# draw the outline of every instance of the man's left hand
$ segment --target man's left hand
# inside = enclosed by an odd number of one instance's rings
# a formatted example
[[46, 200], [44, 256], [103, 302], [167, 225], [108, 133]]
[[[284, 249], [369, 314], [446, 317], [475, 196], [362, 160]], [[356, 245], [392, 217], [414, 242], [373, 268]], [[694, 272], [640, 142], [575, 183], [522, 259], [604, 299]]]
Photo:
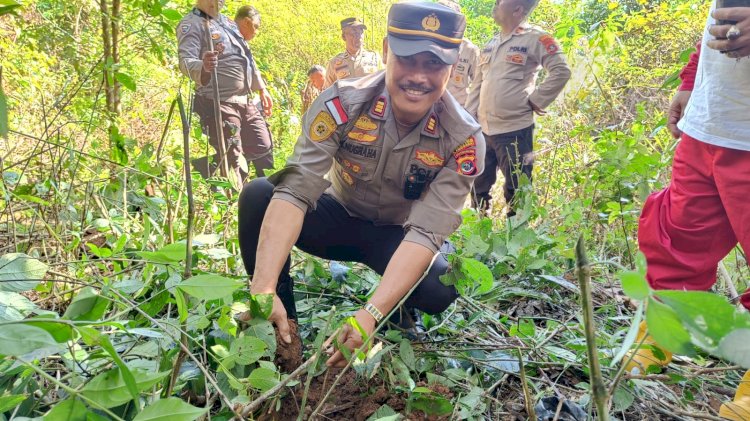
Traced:
[[712, 15], [715, 19], [720, 20], [736, 21], [735, 27], [740, 31], [740, 35], [733, 39], [727, 39], [727, 33], [733, 25], [712, 25], [709, 29], [709, 33], [718, 39], [708, 41], [706, 45], [710, 48], [721, 51], [731, 58], [740, 58], [750, 56], [750, 7], [732, 7], [730, 8], [720, 8], [713, 11]]
[[542, 116], [547, 114], [547, 112], [539, 107], [530, 100], [528, 102], [534, 113], [535, 113], [538, 115]]
[[[347, 348], [350, 353], [354, 353], [363, 345], [364, 341], [363, 337], [357, 329], [349, 323], [345, 323], [340, 332], [338, 338], [339, 346]], [[372, 335], [375, 330], [375, 321], [373, 317], [362, 308], [355, 315], [355, 319], [359, 325], [364, 331], [368, 337]], [[340, 350], [336, 350], [330, 358], [326, 362], [326, 366], [339, 368], [346, 366], [347, 361], [344, 355]]]
[[270, 118], [273, 105], [273, 102], [271, 97], [265, 88], [259, 91], [260, 98], [264, 116]]

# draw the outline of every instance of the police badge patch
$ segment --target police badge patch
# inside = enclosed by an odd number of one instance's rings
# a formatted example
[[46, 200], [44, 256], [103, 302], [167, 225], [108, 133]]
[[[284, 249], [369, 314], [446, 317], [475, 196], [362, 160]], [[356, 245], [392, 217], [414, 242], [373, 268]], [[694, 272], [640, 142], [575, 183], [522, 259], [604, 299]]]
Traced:
[[313, 121], [310, 127], [309, 134], [310, 139], [315, 142], [323, 141], [329, 138], [333, 134], [337, 127], [333, 117], [327, 111], [320, 111]]
[[192, 24], [183, 24], [181, 27], [181, 32], [182, 34], [186, 34], [189, 30]]

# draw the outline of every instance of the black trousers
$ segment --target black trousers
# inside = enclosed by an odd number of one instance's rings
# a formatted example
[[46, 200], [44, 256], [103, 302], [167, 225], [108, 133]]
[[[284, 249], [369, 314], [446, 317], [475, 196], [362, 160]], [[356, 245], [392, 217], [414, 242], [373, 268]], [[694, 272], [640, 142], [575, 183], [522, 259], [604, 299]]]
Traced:
[[487, 209], [492, 198], [490, 191], [497, 179], [497, 172], [498, 168], [502, 171], [504, 178], [504, 198], [510, 209], [509, 214], [513, 215], [514, 197], [518, 186], [520, 174], [525, 174], [532, 181], [532, 174], [534, 157], [533, 150], [533, 134], [534, 124], [526, 128], [511, 132], [494, 135], [484, 135], [487, 144], [485, 162], [485, 170], [475, 181], [472, 202], [474, 208]]
[[[306, 214], [296, 246], [303, 251], [325, 259], [363, 263], [379, 274], [383, 274], [392, 256], [405, 236], [405, 230], [400, 226], [376, 226], [372, 222], [350, 216], [342, 205], [329, 195], [325, 194], [318, 200], [316, 208]], [[245, 185], [239, 199], [239, 243], [243, 260], [247, 273], [252, 275], [255, 267], [257, 247], [261, 225], [267, 208], [273, 195], [273, 185], [265, 178], [258, 178]], [[453, 286], [444, 286], [438, 278], [447, 271], [449, 266], [446, 257], [441, 254], [434, 262], [427, 275], [404, 304], [408, 307], [416, 308], [430, 314], [442, 313], [459, 295]], [[290, 275], [290, 257], [287, 257], [277, 283], [277, 293], [284, 305], [290, 318], [296, 318], [296, 309], [293, 296], [293, 282]], [[446, 242], [441, 249], [441, 253], [452, 252], [452, 246]]]

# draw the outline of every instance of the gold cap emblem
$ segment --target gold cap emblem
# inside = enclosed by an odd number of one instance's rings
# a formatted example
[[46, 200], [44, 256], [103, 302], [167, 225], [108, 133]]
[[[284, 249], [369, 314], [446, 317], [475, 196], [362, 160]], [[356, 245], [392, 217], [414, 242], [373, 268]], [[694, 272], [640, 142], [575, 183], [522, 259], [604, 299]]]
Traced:
[[432, 12], [432, 14], [422, 19], [422, 25], [425, 30], [435, 32], [439, 29], [441, 24], [436, 14]]

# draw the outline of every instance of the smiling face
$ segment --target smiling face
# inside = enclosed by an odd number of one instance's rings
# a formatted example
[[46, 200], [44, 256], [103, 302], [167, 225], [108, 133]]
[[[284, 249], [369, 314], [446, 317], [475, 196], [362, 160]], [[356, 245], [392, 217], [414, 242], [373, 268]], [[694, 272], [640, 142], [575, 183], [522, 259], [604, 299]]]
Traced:
[[419, 122], [444, 93], [449, 80], [452, 66], [441, 61], [435, 54], [428, 52], [422, 52], [409, 56], [397, 56], [387, 48], [387, 39], [384, 43], [384, 54], [386, 65], [386, 87], [391, 99], [391, 105], [395, 118], [403, 124], [414, 124]]
[[363, 43], [364, 37], [364, 28], [361, 26], [351, 26], [343, 29], [342, 33], [342, 37], [346, 44], [346, 49], [349, 53], [353, 55], [360, 51]]

